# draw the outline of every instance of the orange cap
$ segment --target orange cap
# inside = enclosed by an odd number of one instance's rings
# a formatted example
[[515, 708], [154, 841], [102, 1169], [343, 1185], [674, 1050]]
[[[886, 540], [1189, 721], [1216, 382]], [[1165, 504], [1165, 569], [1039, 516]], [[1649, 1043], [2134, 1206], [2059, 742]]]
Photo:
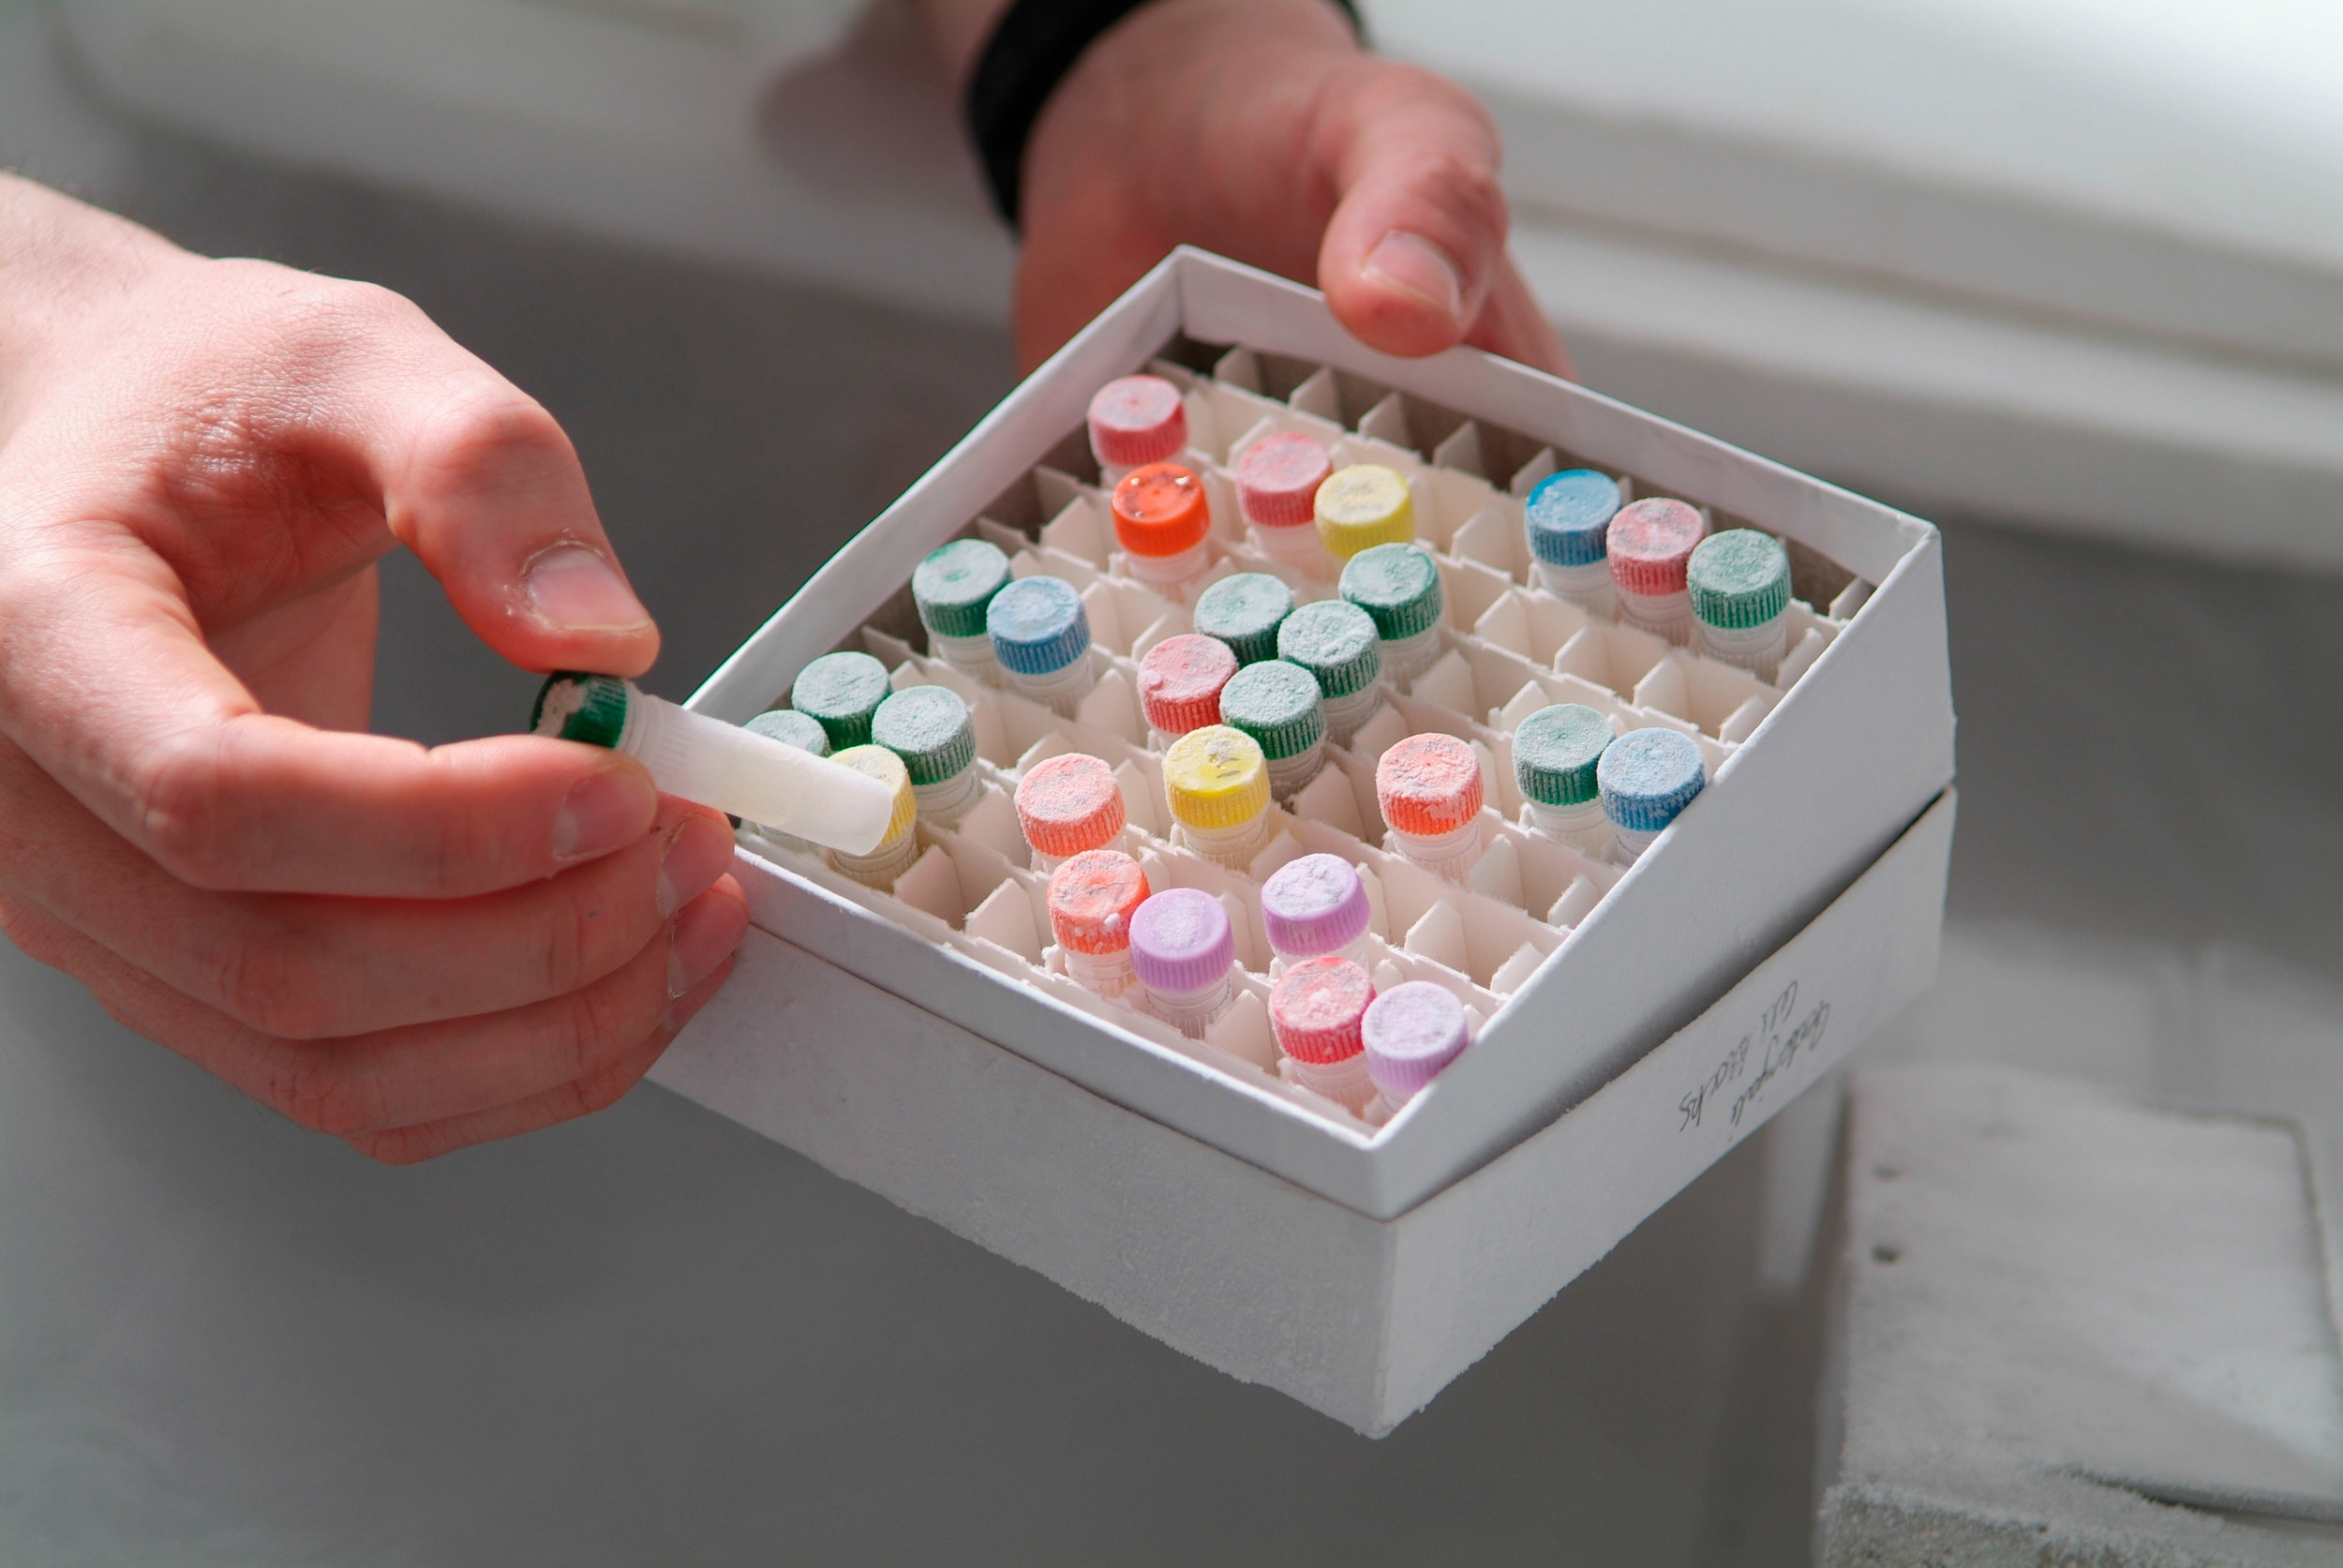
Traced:
[[1202, 542], [1210, 530], [1210, 515], [1202, 483], [1193, 471], [1176, 463], [1163, 462], [1134, 469], [1116, 485], [1112, 495], [1113, 528], [1118, 544], [1132, 555], [1153, 558], [1174, 557]]
[[1267, 1008], [1278, 1049], [1297, 1062], [1319, 1066], [1335, 1065], [1363, 1052], [1362, 1021], [1376, 994], [1370, 978], [1362, 966], [1349, 959], [1329, 955], [1306, 960], [1287, 968], [1273, 988]]
[[1110, 766], [1099, 757], [1071, 752], [1049, 757], [1027, 770], [1017, 784], [1014, 802], [1022, 829], [1031, 848], [1044, 855], [1061, 859], [1098, 848], [1126, 828], [1126, 811], [1123, 794]]
[[1238, 671], [1237, 656], [1218, 638], [1197, 634], [1182, 634], [1154, 644], [1140, 663], [1138, 693], [1143, 716], [1156, 730], [1173, 738], [1220, 722], [1219, 702], [1222, 690]]
[[1469, 742], [1443, 733], [1425, 733], [1404, 739], [1384, 752], [1376, 768], [1378, 796], [1384, 820], [1395, 830], [1422, 837], [1455, 831], [1475, 818], [1484, 805], [1484, 788], [1478, 758]]
[[1143, 871], [1131, 857], [1111, 850], [1091, 850], [1074, 856], [1063, 862], [1049, 878], [1047, 901], [1052, 933], [1061, 947], [1088, 956], [1121, 951], [1128, 948], [1131, 918], [1150, 891]]

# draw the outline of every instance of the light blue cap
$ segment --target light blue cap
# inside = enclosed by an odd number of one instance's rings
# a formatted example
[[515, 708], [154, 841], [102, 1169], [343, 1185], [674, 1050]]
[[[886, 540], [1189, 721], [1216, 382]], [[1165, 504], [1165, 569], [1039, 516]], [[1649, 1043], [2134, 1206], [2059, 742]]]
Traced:
[[1606, 815], [1617, 828], [1630, 831], [1655, 832], [1668, 826], [1703, 789], [1706, 780], [1700, 751], [1693, 739], [1676, 731], [1663, 728], [1635, 729], [1609, 743], [1596, 768], [1601, 799]]
[[1058, 577], [1037, 575], [1014, 581], [992, 597], [986, 611], [986, 622], [996, 660], [1009, 673], [1030, 677], [1047, 676], [1067, 667], [1086, 653], [1091, 642], [1090, 625], [1080, 594], [1071, 584]]
[[1541, 562], [1557, 567], [1585, 566], [1605, 560], [1607, 525], [1620, 505], [1619, 486], [1611, 478], [1594, 470], [1579, 469], [1560, 471], [1540, 482], [1531, 491], [1525, 505], [1527, 538], [1531, 554]]

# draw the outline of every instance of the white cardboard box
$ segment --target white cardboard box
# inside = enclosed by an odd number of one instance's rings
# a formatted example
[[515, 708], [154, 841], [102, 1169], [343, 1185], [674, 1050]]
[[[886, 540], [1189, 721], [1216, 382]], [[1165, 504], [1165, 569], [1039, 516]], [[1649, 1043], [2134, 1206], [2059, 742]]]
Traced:
[[806, 661], [847, 641], [932, 548], [954, 535], [1081, 426], [1091, 392], [1182, 337], [1323, 364], [1539, 442], [1808, 546], [1877, 588], [1716, 773], [1711, 787], [1515, 990], [1440, 1082], [1380, 1130], [1327, 1115], [1019, 982], [745, 849], [738, 866], [758, 926], [737, 978], [668, 1053], [654, 1078], [1052, 1277], [1223, 1370], [1278, 1387], [1366, 1432], [1387, 1431], [1932, 978], [1951, 823], [1952, 727], [1937, 535], [1925, 524], [1528, 369], [1465, 349], [1419, 362], [1377, 355], [1348, 336], [1313, 291], [1188, 249], [1167, 260], [1029, 380], [827, 567], [701, 689], [693, 705], [736, 722], [765, 709]]

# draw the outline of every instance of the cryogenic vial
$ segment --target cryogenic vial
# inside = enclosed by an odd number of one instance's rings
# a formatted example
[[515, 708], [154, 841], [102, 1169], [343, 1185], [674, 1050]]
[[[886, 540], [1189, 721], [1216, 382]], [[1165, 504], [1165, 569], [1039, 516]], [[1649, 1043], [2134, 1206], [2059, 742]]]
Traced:
[[1241, 665], [1276, 659], [1277, 632], [1296, 605], [1292, 591], [1281, 579], [1264, 573], [1239, 573], [1209, 585], [1198, 597], [1191, 617], [1195, 632], [1226, 642]]
[[1271, 560], [1311, 580], [1324, 580], [1332, 575], [1332, 562], [1317, 529], [1316, 497], [1320, 488], [1333, 471], [1326, 450], [1316, 441], [1297, 432], [1269, 435], [1248, 446], [1238, 459], [1235, 471], [1240, 505], [1253, 545]]
[[986, 614], [991, 599], [1012, 580], [1007, 556], [989, 541], [971, 538], [950, 542], [925, 557], [913, 573], [912, 587], [918, 615], [928, 635], [931, 653], [948, 665], [991, 686], [1002, 681], [987, 630]]
[[873, 720], [873, 741], [895, 753], [904, 764], [915, 793], [919, 816], [936, 827], [954, 827], [977, 799], [981, 785], [973, 720], [968, 705], [955, 693], [942, 686], [921, 685], [900, 691], [882, 703]]
[[1058, 577], [1037, 575], [1014, 581], [994, 595], [986, 609], [987, 628], [994, 655], [1009, 688], [1052, 709], [1062, 717], [1070, 718], [1097, 682], [1090, 654], [1091, 633], [1086, 610], [1074, 586]]
[[1327, 726], [1322, 697], [1317, 679], [1306, 669], [1279, 660], [1246, 665], [1230, 679], [1219, 695], [1219, 721], [1250, 736], [1259, 745], [1266, 761], [1271, 795], [1282, 804], [1315, 779], [1323, 765]]
[[1134, 469], [1115, 485], [1112, 494], [1112, 530], [1133, 576], [1168, 598], [1180, 599], [1209, 570], [1210, 513], [1203, 485], [1195, 471], [1176, 463], [1161, 462]]
[[1150, 892], [1143, 872], [1130, 856], [1109, 850], [1093, 850], [1068, 858], [1051, 874], [1046, 897], [1052, 930], [1067, 975], [1086, 989], [1105, 997], [1120, 996], [1135, 983], [1130, 947], [1131, 919]]
[[1338, 589], [1342, 599], [1365, 610], [1377, 626], [1382, 674], [1404, 690], [1437, 661], [1443, 650], [1440, 624], [1443, 602], [1439, 568], [1429, 553], [1412, 545], [1395, 544], [1369, 547], [1351, 558], [1342, 571]]
[[[813, 718], [793, 709], [776, 709], [752, 718], [744, 727], [750, 731], [817, 756], [827, 757], [831, 753], [827, 734]], [[795, 835], [778, 832], [762, 823], [754, 825], [787, 849], [801, 853], [818, 855], [821, 847]]]
[[1152, 375], [1138, 374], [1110, 381], [1095, 395], [1088, 408], [1087, 427], [1091, 451], [1100, 466], [1103, 485], [1112, 489], [1129, 470], [1178, 457], [1187, 444], [1187, 429], [1182, 395], [1171, 381]]
[[1437, 732], [1411, 736], [1391, 746], [1378, 762], [1376, 777], [1379, 803], [1391, 833], [1391, 847], [1408, 860], [1452, 881], [1462, 882], [1481, 852], [1479, 815], [1484, 803], [1484, 785], [1478, 758], [1470, 742]]
[[1470, 1044], [1470, 1023], [1462, 1003], [1449, 990], [1431, 981], [1407, 981], [1375, 997], [1363, 1015], [1361, 1029], [1366, 1069], [1386, 1106], [1395, 1113], [1407, 1104]]
[[790, 688], [790, 705], [821, 724], [833, 752], [870, 743], [872, 717], [892, 691], [888, 671], [876, 658], [863, 652], [841, 651], [815, 658], [802, 668]]
[[1277, 657], [1310, 672], [1319, 681], [1324, 702], [1329, 739], [1334, 745], [1348, 747], [1353, 735], [1381, 709], [1380, 637], [1371, 616], [1345, 600], [1334, 599], [1305, 605], [1296, 609], [1278, 629]]
[[1606, 530], [1620, 503], [1619, 485], [1605, 474], [1584, 469], [1560, 471], [1540, 482], [1528, 497], [1524, 511], [1527, 543], [1533, 564], [1533, 580], [1546, 590], [1607, 620], [1616, 613], [1616, 596], [1606, 552]]
[[1379, 464], [1358, 464], [1336, 471], [1320, 485], [1315, 498], [1315, 519], [1321, 545], [1336, 563], [1346, 562], [1361, 551], [1380, 545], [1412, 542], [1416, 532], [1411, 499], [1405, 481], [1395, 470]]
[[1365, 966], [1368, 961], [1367, 937], [1372, 917], [1371, 903], [1356, 868], [1337, 855], [1320, 853], [1304, 856], [1281, 867], [1262, 884], [1261, 900], [1264, 931], [1274, 954], [1272, 975], [1301, 960], [1328, 956], [1342, 957]]
[[1776, 678], [1786, 643], [1786, 612], [1790, 596], [1790, 566], [1784, 546], [1772, 536], [1753, 529], [1732, 529], [1705, 538], [1692, 554], [1687, 566], [1688, 590], [1702, 650], [1711, 656], [1752, 671], [1769, 684]]
[[1596, 768], [1602, 804], [1616, 834], [1615, 859], [1631, 866], [1660, 833], [1692, 802], [1705, 785], [1705, 771], [1699, 749], [1693, 739], [1672, 729], [1635, 729], [1611, 742]]
[[1619, 509], [1606, 532], [1606, 552], [1621, 615], [1628, 623], [1664, 637], [1678, 646], [1690, 645], [1694, 627], [1687, 589], [1687, 567], [1691, 555], [1707, 530], [1699, 512], [1681, 500], [1649, 497]]
[[1614, 833], [1603, 808], [1597, 780], [1597, 763], [1614, 739], [1609, 721], [1597, 710], [1580, 704], [1567, 703], [1544, 708], [1527, 717], [1514, 732], [1513, 754], [1515, 780], [1524, 798], [1523, 825], [1570, 845], [1597, 859], [1607, 859]]
[[1160, 751], [1191, 730], [1218, 723], [1220, 693], [1238, 669], [1238, 662], [1232, 651], [1216, 637], [1186, 633], [1163, 640], [1151, 647], [1140, 663], [1137, 690], [1142, 714], [1151, 728], [1151, 748]]
[[1129, 947], [1133, 969], [1145, 995], [1148, 1011], [1189, 1038], [1201, 1038], [1209, 1025], [1226, 1013], [1233, 998], [1234, 939], [1227, 912], [1216, 897], [1196, 889], [1172, 889], [1156, 893], [1142, 903], [1130, 922]]
[[880, 843], [867, 854], [851, 854], [833, 847], [829, 852], [830, 864], [838, 873], [873, 889], [888, 892], [918, 858], [919, 847], [915, 830], [918, 807], [910, 776], [902, 759], [883, 746], [872, 744], [848, 748], [834, 754], [834, 762], [885, 784], [892, 792], [893, 807], [887, 831]]
[[1046, 874], [1070, 857], [1092, 850], [1126, 850], [1126, 801], [1111, 766], [1097, 757], [1070, 752], [1049, 757], [1027, 770], [1019, 782], [1013, 799], [1021, 828], [1032, 852], [1032, 868]]
[[1217, 724], [1193, 730], [1176, 740], [1165, 754], [1163, 767], [1168, 807], [1176, 825], [1176, 842], [1231, 871], [1245, 872], [1266, 843], [1271, 796], [1266, 762], [1259, 744], [1238, 729]]
[[1364, 1016], [1376, 995], [1366, 969], [1347, 959], [1329, 956], [1305, 960], [1287, 968], [1272, 989], [1268, 1008], [1273, 1035], [1285, 1059], [1284, 1071], [1291, 1081], [1356, 1113], [1364, 1112], [1377, 1089], [1367, 1071], [1361, 1031]]

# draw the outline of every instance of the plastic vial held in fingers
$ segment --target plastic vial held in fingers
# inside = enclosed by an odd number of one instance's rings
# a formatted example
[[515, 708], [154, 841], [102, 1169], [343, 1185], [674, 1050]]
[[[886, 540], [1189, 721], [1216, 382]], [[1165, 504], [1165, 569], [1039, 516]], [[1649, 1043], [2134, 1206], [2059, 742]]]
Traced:
[[1601, 472], [1580, 469], [1556, 473], [1540, 482], [1530, 493], [1524, 509], [1527, 541], [1538, 586], [1606, 620], [1616, 613], [1616, 597], [1606, 549], [1606, 529], [1621, 504], [1618, 483]]
[[1470, 742], [1440, 732], [1410, 736], [1389, 748], [1379, 760], [1376, 777], [1379, 801], [1395, 851], [1410, 861], [1452, 881], [1462, 882], [1481, 852], [1479, 817], [1485, 792], [1478, 758]]
[[1356, 732], [1382, 708], [1380, 645], [1375, 623], [1366, 612], [1342, 599], [1333, 599], [1303, 605], [1278, 628], [1277, 657], [1308, 671], [1318, 679], [1324, 701], [1329, 739], [1336, 746], [1348, 747]]
[[1338, 562], [1345, 562], [1361, 551], [1380, 545], [1413, 542], [1416, 529], [1411, 498], [1405, 481], [1395, 470], [1378, 464], [1358, 464], [1336, 471], [1319, 487], [1315, 500], [1316, 523], [1325, 551]]
[[1271, 795], [1266, 761], [1259, 744], [1242, 731], [1217, 724], [1195, 730], [1176, 740], [1164, 755], [1163, 768], [1169, 811], [1177, 826], [1177, 843], [1231, 871], [1245, 872], [1266, 843]]
[[868, 653], [843, 651], [821, 656], [805, 665], [791, 686], [790, 706], [818, 722], [828, 736], [833, 752], [871, 742], [871, 722], [879, 705], [890, 694], [891, 685], [886, 666]]
[[1327, 727], [1321, 693], [1314, 676], [1298, 666], [1276, 660], [1246, 665], [1229, 681], [1219, 695], [1220, 722], [1251, 737], [1259, 745], [1266, 761], [1271, 795], [1282, 804], [1308, 784], [1322, 769]]
[[1199, 595], [1192, 613], [1194, 631], [1226, 643], [1242, 666], [1276, 658], [1278, 630], [1296, 606], [1292, 591], [1282, 580], [1266, 573], [1236, 573], [1210, 585]]
[[1694, 633], [1687, 588], [1687, 568], [1691, 555], [1707, 530], [1699, 511], [1680, 500], [1649, 497], [1619, 509], [1606, 531], [1606, 551], [1623, 620], [1679, 646], [1688, 646]]
[[1611, 742], [1598, 764], [1597, 774], [1603, 807], [1615, 830], [1618, 860], [1632, 865], [1705, 787], [1705, 769], [1696, 742], [1673, 729], [1635, 729]]
[[1537, 710], [1517, 725], [1512, 741], [1515, 781], [1524, 798], [1523, 824], [1600, 860], [1608, 859], [1614, 833], [1600, 799], [1596, 766], [1615, 737], [1609, 721], [1599, 711], [1580, 704], [1559, 704]]
[[557, 671], [541, 689], [530, 721], [533, 733], [613, 749], [642, 763], [658, 790], [833, 849], [869, 854], [893, 830], [897, 801], [888, 785], [786, 742], [702, 715], [641, 692], [632, 682], [606, 675]]
[[1791, 574], [1785, 547], [1772, 536], [1753, 529], [1733, 529], [1709, 536], [1694, 550], [1687, 566], [1688, 590], [1703, 651], [1718, 659], [1750, 670], [1769, 684], [1776, 679], [1785, 648]]
[[1306, 960], [1288, 967], [1273, 987], [1268, 1008], [1273, 1035], [1285, 1059], [1283, 1069], [1291, 1081], [1357, 1113], [1364, 1111], [1377, 1091], [1366, 1068], [1362, 1034], [1363, 1019], [1376, 993], [1366, 968], [1347, 959], [1330, 956]]
[[1126, 805], [1120, 785], [1108, 763], [1086, 754], [1069, 753], [1049, 757], [1028, 769], [1018, 783], [1013, 800], [1022, 830], [1031, 849], [1033, 869], [1051, 874], [1067, 859], [1091, 850], [1126, 850]]
[[1218, 723], [1220, 693], [1239, 668], [1236, 656], [1222, 641], [1202, 635], [1186, 634], [1166, 638], [1153, 646], [1141, 660], [1137, 690], [1142, 711], [1153, 733], [1151, 745], [1159, 751], [1191, 730]]
[[955, 693], [939, 685], [907, 687], [882, 702], [873, 721], [873, 742], [894, 752], [903, 763], [912, 784], [920, 818], [939, 827], [953, 828], [976, 802], [981, 790], [973, 718], [967, 704]]
[[1187, 443], [1187, 426], [1182, 395], [1171, 381], [1156, 376], [1140, 374], [1111, 381], [1095, 395], [1088, 408], [1087, 427], [1092, 455], [1099, 462], [1104, 486], [1111, 488], [1131, 469], [1179, 457]]
[[1333, 562], [1318, 532], [1316, 502], [1318, 491], [1333, 471], [1327, 452], [1318, 441], [1298, 432], [1268, 435], [1249, 445], [1238, 458], [1235, 472], [1240, 505], [1252, 543], [1266, 558], [1309, 580], [1323, 580], [1332, 575]]
[[900, 757], [883, 746], [874, 744], [849, 748], [834, 754], [834, 761], [888, 787], [893, 804], [887, 833], [878, 845], [867, 854], [853, 854], [833, 847], [828, 853], [832, 868], [842, 874], [878, 890], [888, 891], [918, 858], [919, 846], [915, 830], [918, 812], [917, 798], [907, 770]]
[[1264, 930], [1274, 953], [1273, 975], [1300, 961], [1329, 956], [1346, 958], [1363, 966], [1367, 963], [1367, 938], [1372, 918], [1371, 903], [1356, 868], [1336, 855], [1319, 853], [1304, 856], [1282, 866], [1262, 885], [1261, 903]]
[[987, 628], [994, 656], [1009, 688], [1069, 719], [1097, 682], [1090, 656], [1091, 632], [1086, 610], [1075, 587], [1058, 577], [1037, 575], [1015, 580], [993, 596], [987, 608]]
[[972, 538], [952, 541], [928, 555], [913, 572], [912, 586], [916, 608], [928, 635], [931, 653], [948, 665], [989, 685], [1000, 685], [1001, 676], [987, 630], [986, 614], [991, 599], [1012, 581], [1007, 556], [989, 541]]
[[1158, 592], [1177, 600], [1209, 570], [1210, 512], [1203, 485], [1195, 471], [1176, 463], [1161, 462], [1134, 469], [1115, 485], [1112, 496], [1113, 531], [1133, 575]]
[[[771, 739], [818, 757], [826, 757], [831, 753], [826, 731], [809, 715], [789, 709], [776, 709], [754, 717], [745, 726], [750, 732]], [[784, 847], [799, 853], [819, 855], [820, 847], [794, 835], [779, 833], [761, 822], [755, 826]]]
[[1201, 1038], [1206, 1029], [1228, 1010], [1233, 997], [1231, 973], [1235, 961], [1233, 932], [1226, 911], [1217, 898], [1196, 889], [1170, 889], [1148, 897], [1131, 918], [1129, 943], [1132, 965], [1152, 1014], [1189, 1038]]
[[1375, 997], [1363, 1015], [1361, 1028], [1366, 1069], [1387, 1107], [1395, 1113], [1405, 1106], [1470, 1044], [1470, 1022], [1461, 1002], [1445, 988], [1428, 981], [1409, 981]]
[[1371, 547], [1350, 559], [1340, 576], [1341, 598], [1366, 611], [1377, 627], [1382, 672], [1404, 690], [1437, 661], [1443, 650], [1440, 628], [1443, 599], [1439, 569], [1429, 553], [1412, 545], [1387, 545]]
[[1045, 894], [1052, 930], [1067, 976], [1100, 996], [1116, 997], [1128, 991], [1136, 981], [1131, 954], [1131, 920], [1150, 891], [1142, 870], [1128, 855], [1099, 849], [1070, 857], [1052, 873]]

